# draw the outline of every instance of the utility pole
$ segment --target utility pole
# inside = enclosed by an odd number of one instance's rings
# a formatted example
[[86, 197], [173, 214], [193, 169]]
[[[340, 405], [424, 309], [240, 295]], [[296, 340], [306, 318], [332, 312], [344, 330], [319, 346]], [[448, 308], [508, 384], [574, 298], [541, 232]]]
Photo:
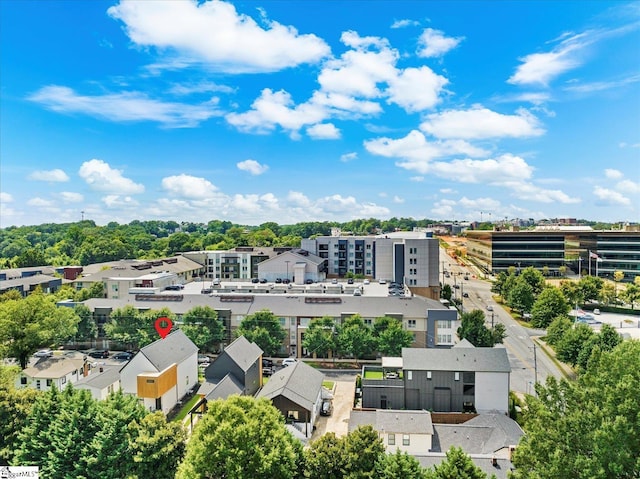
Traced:
[[534, 341], [534, 375], [535, 383], [533, 384], [537, 384], [538, 382], [537, 376], [538, 378], [537, 369], [537, 364], [536, 345]]
[[493, 330], [494, 324], [494, 312], [492, 312], [491, 315], [491, 326]]

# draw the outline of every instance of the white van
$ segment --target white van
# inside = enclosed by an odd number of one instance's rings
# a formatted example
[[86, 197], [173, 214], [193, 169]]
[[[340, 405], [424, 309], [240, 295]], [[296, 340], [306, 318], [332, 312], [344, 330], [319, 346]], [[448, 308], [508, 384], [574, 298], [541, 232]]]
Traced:
[[298, 361], [294, 358], [285, 358], [284, 360], [283, 358], [282, 365], [283, 367], [287, 367], [287, 366], [295, 364]]

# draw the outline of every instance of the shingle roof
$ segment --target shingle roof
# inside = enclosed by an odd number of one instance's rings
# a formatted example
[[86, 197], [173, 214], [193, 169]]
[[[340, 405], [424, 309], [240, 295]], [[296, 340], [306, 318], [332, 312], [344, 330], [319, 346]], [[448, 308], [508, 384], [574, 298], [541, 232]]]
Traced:
[[465, 452], [471, 454], [492, 454], [501, 449], [518, 444], [524, 433], [518, 424], [506, 415], [497, 413], [482, 414], [462, 424], [455, 425], [449, 424], [434, 424], [435, 435], [432, 448], [433, 451], [445, 452], [452, 446], [462, 447]]
[[180, 363], [198, 351], [198, 347], [186, 336], [182, 330], [178, 329], [167, 336], [163, 339], [160, 339], [142, 348], [137, 354], [142, 354], [147, 357], [152, 364], [156, 367], [158, 371], [162, 371], [171, 365]]
[[225, 348], [224, 352], [245, 372], [259, 359], [263, 352], [259, 346], [252, 342], [249, 342], [244, 336], [240, 336]]
[[373, 411], [364, 411], [352, 410], [349, 425], [349, 431], [356, 429], [358, 426], [370, 424], [378, 431], [383, 431], [392, 433], [415, 434], [425, 434], [434, 435], [433, 426], [430, 412], [422, 410], [385, 410], [380, 409]]
[[101, 390], [113, 384], [119, 380], [120, 376], [120, 369], [117, 365], [112, 367], [103, 367], [103, 372], [93, 372], [79, 381], [73, 386], [80, 387], [84, 386], [96, 388]]
[[267, 384], [258, 392], [257, 397], [264, 397], [271, 399], [281, 395], [308, 411], [311, 411], [320, 392], [324, 376], [322, 373], [301, 361], [299, 361], [294, 364], [284, 368], [271, 376]]
[[63, 357], [51, 357], [49, 358], [43, 358], [39, 360], [33, 365], [23, 370], [22, 373], [27, 376], [34, 378], [45, 379], [55, 379], [60, 378], [78, 369], [82, 368], [85, 362], [83, 359], [75, 359]]
[[484, 348], [476, 348], [461, 347], [452, 349], [410, 348], [402, 348], [403, 366], [405, 370], [463, 371], [488, 372], [511, 372], [507, 351], [504, 347]]
[[242, 395], [244, 391], [242, 385], [233, 374], [228, 373], [223, 379], [216, 383], [207, 382], [203, 383], [198, 391], [198, 394], [203, 395], [209, 401], [217, 399], [225, 399], [234, 394]]

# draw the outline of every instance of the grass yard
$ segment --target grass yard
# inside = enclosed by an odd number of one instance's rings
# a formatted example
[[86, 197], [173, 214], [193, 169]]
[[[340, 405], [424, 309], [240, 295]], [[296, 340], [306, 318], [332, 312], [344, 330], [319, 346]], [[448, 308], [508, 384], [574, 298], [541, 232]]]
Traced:
[[365, 369], [364, 379], [383, 379], [383, 371], [378, 371]]
[[334, 382], [332, 381], [323, 381], [323, 387], [329, 390], [333, 390], [334, 384]]
[[195, 394], [186, 404], [185, 403], [179, 413], [176, 416], [173, 420], [176, 421], [182, 421], [186, 416], [189, 411], [194, 407], [197, 402], [201, 399], [199, 395]]

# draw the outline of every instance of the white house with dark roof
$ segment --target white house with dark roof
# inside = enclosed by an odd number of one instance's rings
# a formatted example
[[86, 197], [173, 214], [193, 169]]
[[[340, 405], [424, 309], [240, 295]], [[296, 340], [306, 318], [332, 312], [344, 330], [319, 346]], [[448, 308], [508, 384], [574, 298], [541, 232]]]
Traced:
[[94, 399], [99, 400], [105, 400], [110, 394], [120, 390], [120, 366], [101, 366], [94, 367], [91, 374], [79, 380], [74, 386], [76, 389], [86, 389], [90, 391]]
[[63, 389], [69, 384], [74, 384], [81, 380], [85, 375], [89, 374], [89, 366], [85, 359], [60, 356], [52, 356], [54, 357], [40, 358], [37, 362], [21, 371], [20, 375], [16, 379], [15, 388], [26, 388], [28, 387], [43, 391], [47, 391], [53, 386], [59, 389]]
[[120, 370], [121, 382], [121, 387], [124, 393], [132, 394], [143, 400], [145, 407], [152, 411], [160, 410], [166, 414], [191, 390], [198, 385], [198, 366], [197, 361], [198, 347], [179, 329], [172, 332], [163, 339], [158, 340], [144, 347]]
[[323, 281], [326, 277], [327, 264], [327, 260], [310, 253], [305, 250], [298, 249], [285, 252], [261, 262], [258, 266], [258, 277], [270, 281], [274, 281], [279, 278], [283, 280], [287, 279], [292, 283], [302, 285], [308, 280], [315, 282]]
[[398, 450], [413, 455], [428, 453], [432, 447], [432, 438], [435, 431], [429, 411], [386, 410], [378, 409], [376, 410], [352, 410], [349, 422], [349, 428], [350, 432], [363, 425], [371, 425], [379, 434], [388, 453], [394, 453]]
[[402, 348], [402, 364], [394, 367], [364, 366], [362, 376], [362, 408], [425, 410], [440, 412], [493, 412], [508, 413], [508, 407], [510, 376], [511, 369], [506, 349], [499, 346], [492, 348], [475, 348], [466, 340], [449, 349], [423, 348]]
[[283, 414], [287, 421], [296, 425], [307, 437], [311, 434], [322, 403], [322, 395], [324, 375], [301, 360], [292, 365], [284, 368], [272, 375], [268, 382], [258, 393], [256, 397], [270, 399], [275, 407]]

